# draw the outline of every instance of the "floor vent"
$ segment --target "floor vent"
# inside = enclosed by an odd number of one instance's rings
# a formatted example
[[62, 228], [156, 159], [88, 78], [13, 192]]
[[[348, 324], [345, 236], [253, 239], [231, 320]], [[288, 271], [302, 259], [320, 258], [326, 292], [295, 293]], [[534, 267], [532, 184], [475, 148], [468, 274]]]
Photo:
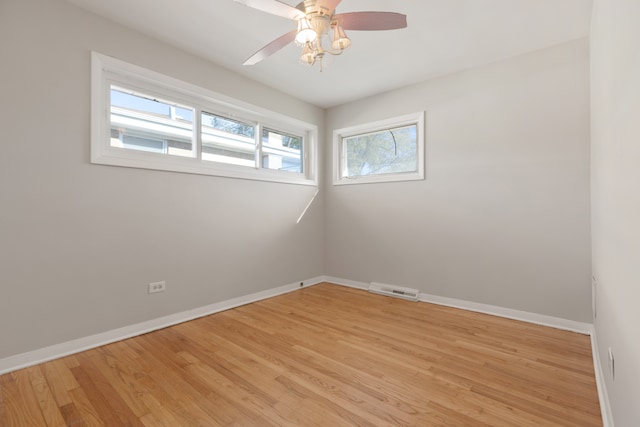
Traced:
[[372, 282], [369, 287], [369, 292], [371, 292], [383, 295], [396, 297], [404, 299], [413, 301], [417, 301], [419, 296], [419, 291], [416, 289], [402, 287]]

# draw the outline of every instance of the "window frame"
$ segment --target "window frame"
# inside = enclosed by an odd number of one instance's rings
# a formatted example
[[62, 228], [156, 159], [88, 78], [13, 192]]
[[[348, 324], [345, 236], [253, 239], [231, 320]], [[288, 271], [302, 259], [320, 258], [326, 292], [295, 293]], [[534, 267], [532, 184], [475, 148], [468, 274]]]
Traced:
[[[91, 132], [90, 161], [94, 164], [108, 165], [245, 179], [314, 186], [318, 186], [318, 126], [243, 102], [215, 92], [96, 52], [92, 52], [91, 65]], [[112, 85], [142, 93], [193, 108], [193, 140], [195, 157], [184, 157], [136, 150], [111, 146], [110, 136], [111, 120], [110, 90]], [[256, 128], [255, 165], [252, 167], [202, 160], [201, 116], [203, 112], [209, 113], [253, 124]], [[264, 127], [283, 133], [304, 137], [301, 151], [302, 173], [263, 168], [260, 159], [262, 143], [259, 138]]]
[[[425, 112], [420, 112], [362, 124], [338, 129], [333, 131], [333, 185], [342, 185], [420, 180], [425, 179]], [[410, 125], [416, 125], [417, 165], [417, 170], [410, 172], [402, 172], [356, 176], [346, 176], [346, 148], [343, 142], [345, 138], [398, 128]]]

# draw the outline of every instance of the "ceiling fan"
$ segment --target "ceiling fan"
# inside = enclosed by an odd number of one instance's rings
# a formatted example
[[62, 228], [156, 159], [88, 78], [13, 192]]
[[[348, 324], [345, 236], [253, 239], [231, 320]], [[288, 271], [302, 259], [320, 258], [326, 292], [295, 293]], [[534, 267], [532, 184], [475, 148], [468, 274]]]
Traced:
[[[342, 0], [305, 0], [294, 7], [277, 0], [233, 0], [239, 3], [268, 13], [290, 19], [296, 22], [297, 27], [269, 43], [246, 60], [243, 65], [254, 65], [275, 53], [294, 41], [302, 48], [301, 62], [310, 66], [318, 62], [322, 65], [322, 60], [326, 54], [338, 55], [351, 45], [351, 41], [344, 30], [390, 30], [403, 28], [407, 26], [406, 15], [392, 12], [365, 11], [335, 14], [335, 9]], [[328, 35], [331, 29], [333, 35], [330, 47], [324, 48], [322, 42], [323, 36]]]

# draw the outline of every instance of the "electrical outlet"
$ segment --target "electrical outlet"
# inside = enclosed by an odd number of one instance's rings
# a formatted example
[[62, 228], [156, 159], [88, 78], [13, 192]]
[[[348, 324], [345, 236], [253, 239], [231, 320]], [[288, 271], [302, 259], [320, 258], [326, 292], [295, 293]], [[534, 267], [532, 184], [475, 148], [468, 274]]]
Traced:
[[608, 349], [608, 363], [609, 373], [611, 377], [612, 380], [615, 380], [615, 361], [612, 349], [610, 346]]
[[166, 290], [166, 282], [164, 281], [159, 281], [161, 282], [157, 282], [149, 283], [148, 288], [148, 293], [150, 294], [154, 293], [163, 292]]

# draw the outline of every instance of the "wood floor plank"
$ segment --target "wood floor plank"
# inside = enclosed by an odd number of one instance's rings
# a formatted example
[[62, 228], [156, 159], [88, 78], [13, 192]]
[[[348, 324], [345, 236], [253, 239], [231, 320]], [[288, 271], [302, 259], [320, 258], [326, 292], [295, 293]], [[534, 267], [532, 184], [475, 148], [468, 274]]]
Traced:
[[478, 384], [490, 383], [502, 389], [508, 389], [513, 394], [530, 400], [534, 403], [541, 402], [566, 411], [579, 411], [597, 415], [594, 411], [594, 402], [584, 398], [584, 395], [563, 387], [556, 387], [550, 386], [543, 381], [535, 383], [526, 383], [513, 381], [513, 377], [506, 375], [502, 371], [497, 372], [456, 363], [444, 362], [433, 368], [434, 374], [439, 377], [465, 388], [471, 389]]
[[48, 384], [39, 366], [35, 366], [26, 369], [35, 397], [39, 404], [40, 408], [48, 427], [62, 427], [66, 426], [66, 422], [63, 417], [57, 404], [52, 394]]
[[[147, 414], [141, 420], [145, 425], [152, 422], [156, 418], [161, 418], [163, 423], [174, 420], [172, 426], [191, 426], [206, 425], [205, 421], [209, 418], [204, 414], [199, 413], [200, 409], [189, 402], [182, 404], [179, 398], [184, 397], [184, 393], [174, 393], [173, 385], [166, 387], [172, 381], [163, 374], [163, 369], [157, 365], [155, 360], [138, 356], [146, 353], [142, 349], [140, 354], [134, 350], [138, 348], [135, 340], [127, 340], [119, 344], [124, 344], [128, 349], [123, 350], [128, 361], [126, 365], [130, 375], [135, 379], [135, 387], [141, 400], [150, 411], [151, 415]], [[157, 374], [161, 380], [155, 380]], [[197, 416], [201, 416], [202, 420], [197, 420]], [[131, 354], [136, 354], [132, 359]]]
[[164, 339], [168, 342], [181, 342], [180, 346], [175, 348], [174, 358], [184, 360], [187, 364], [183, 368], [190, 384], [196, 387], [203, 396], [210, 402], [215, 402], [216, 410], [210, 414], [223, 426], [238, 420], [251, 420], [259, 416], [251, 407], [253, 402], [262, 401], [267, 407], [276, 402], [271, 396], [262, 389], [255, 387], [252, 383], [230, 367], [226, 359], [215, 359], [215, 352], [209, 353], [203, 350], [195, 343], [173, 330], [166, 330]]
[[[6, 407], [5, 404], [5, 400], [3, 390], [3, 376], [0, 376], [0, 426], [8, 426], [9, 424]], [[8, 375], [5, 376], [8, 378]]]
[[[210, 332], [208, 337], [224, 349], [210, 355], [211, 359], [204, 357], [205, 366], [217, 366], [224, 363], [228, 369], [240, 376], [249, 379], [252, 385], [262, 390], [269, 390], [270, 398], [268, 402], [263, 399], [253, 397], [249, 391], [242, 393], [235, 393], [227, 398], [233, 399], [233, 403], [242, 406], [248, 406], [255, 411], [259, 411], [261, 415], [276, 425], [285, 426], [298, 426], [296, 419], [289, 416], [299, 403], [286, 394], [287, 390], [283, 387], [279, 387], [275, 379], [286, 369], [260, 359], [248, 349], [231, 340], [227, 340], [221, 336]], [[270, 406], [273, 410], [264, 410]], [[197, 328], [193, 323], [191, 328]], [[204, 355], [200, 353], [201, 358]]]
[[602, 426], [589, 336], [434, 304], [411, 302], [329, 284], [320, 284], [39, 365], [0, 376], [0, 426], [241, 426], [495, 426], [579, 426]]
[[127, 343], [137, 351], [146, 365], [146, 375], [140, 378], [149, 391], [157, 395], [162, 403], [182, 425], [197, 426], [217, 426], [224, 425], [216, 421], [218, 414], [215, 410], [215, 406], [207, 398], [203, 391], [208, 394], [208, 389], [201, 379], [188, 372], [184, 371], [180, 364], [176, 363], [169, 353], [153, 338], [149, 333]]
[[[129, 409], [139, 418], [147, 414], [149, 410], [139, 398], [138, 391], [135, 387], [133, 378], [128, 373], [121, 365], [127, 363], [125, 358], [121, 363], [118, 357], [113, 356], [109, 350], [109, 346], [105, 346], [85, 355], [80, 357], [88, 357], [91, 362], [117, 394], [124, 402]], [[79, 367], [84, 363], [81, 358]]]
[[[287, 350], [276, 355], [272, 354], [272, 358], [277, 356], [279, 365], [283, 367], [280, 374], [275, 377], [276, 381], [284, 376], [289, 377], [309, 386], [314, 386], [315, 392], [331, 400], [336, 397], [348, 403], [353, 407], [358, 406], [363, 407], [358, 412], [362, 412], [365, 416], [372, 415], [377, 416], [381, 420], [390, 419], [396, 425], [406, 425], [399, 421], [408, 414], [392, 405], [384, 410], [380, 408], [380, 401], [385, 400], [388, 404], [389, 398], [369, 389], [364, 391], [360, 388], [352, 386], [351, 381], [344, 381], [340, 375], [332, 375], [335, 369], [327, 369], [326, 365], [317, 363], [309, 356], [300, 352], [296, 352], [296, 348], [287, 348]], [[397, 402], [398, 406], [405, 406], [401, 402]]]
[[286, 376], [282, 376], [275, 379], [280, 383], [286, 386], [291, 393], [302, 399], [307, 399], [311, 400], [321, 407], [322, 411], [315, 416], [321, 415], [325, 412], [329, 412], [342, 421], [337, 424], [375, 427], [376, 423], [372, 419], [367, 419], [366, 414], [358, 413], [350, 409], [346, 409], [327, 396], [317, 393], [312, 389]]
[[140, 420], [146, 427], [173, 427], [183, 425], [174, 417], [172, 413], [165, 408], [151, 395], [146, 395], [140, 399], [150, 408], [150, 412], [141, 417]]
[[90, 427], [99, 427], [104, 426], [106, 421], [102, 420], [97, 410], [91, 403], [85, 392], [82, 388], [78, 387], [77, 389], [69, 390], [68, 394], [72, 401], [73, 402], [60, 408], [68, 425], [75, 425], [81, 422]]
[[46, 422], [43, 417], [36, 399], [32, 391], [27, 372], [23, 369], [1, 376], [2, 390], [7, 414], [8, 426], [46, 426]]
[[[201, 376], [206, 376], [212, 378], [210, 382], [226, 388], [231, 384], [239, 385], [234, 393], [225, 393], [225, 398], [232, 404], [241, 408], [253, 419], [253, 423], [272, 423], [276, 425], [297, 425], [282, 414], [278, 408], [282, 408], [290, 403], [295, 407], [296, 402], [288, 398], [285, 387], [279, 388], [274, 379], [284, 370], [278, 368], [274, 369], [272, 364], [266, 364], [253, 358], [251, 352], [231, 341], [227, 341], [219, 335], [213, 335], [209, 332], [209, 340], [215, 337], [214, 341], [218, 344], [224, 343], [224, 350], [219, 350], [215, 352], [207, 352], [204, 346], [193, 343], [189, 346], [185, 343], [184, 347], [190, 352], [189, 356], [193, 363], [190, 368], [201, 372]], [[269, 390], [266, 395], [262, 390]], [[238, 383], [238, 378], [244, 379]]]
[[84, 420], [82, 414], [79, 412], [74, 404], [68, 404], [59, 408], [61, 415], [63, 418], [66, 426], [82, 427], [86, 427], [88, 425]]
[[44, 364], [41, 367], [53, 396], [59, 407], [60, 407], [73, 403], [68, 391], [78, 388], [79, 386], [66, 364], [61, 358]]
[[77, 359], [75, 355], [70, 355], [72, 356], [67, 356], [60, 359], [61, 362], [65, 364], [69, 369], [72, 368], [80, 366], [80, 364]]
[[89, 360], [84, 360], [80, 367], [71, 368], [72, 373], [85, 393], [89, 401], [105, 425], [117, 425], [140, 426], [142, 425], [132, 411], [125, 407], [125, 405], [117, 395], [114, 390], [91, 363]]

